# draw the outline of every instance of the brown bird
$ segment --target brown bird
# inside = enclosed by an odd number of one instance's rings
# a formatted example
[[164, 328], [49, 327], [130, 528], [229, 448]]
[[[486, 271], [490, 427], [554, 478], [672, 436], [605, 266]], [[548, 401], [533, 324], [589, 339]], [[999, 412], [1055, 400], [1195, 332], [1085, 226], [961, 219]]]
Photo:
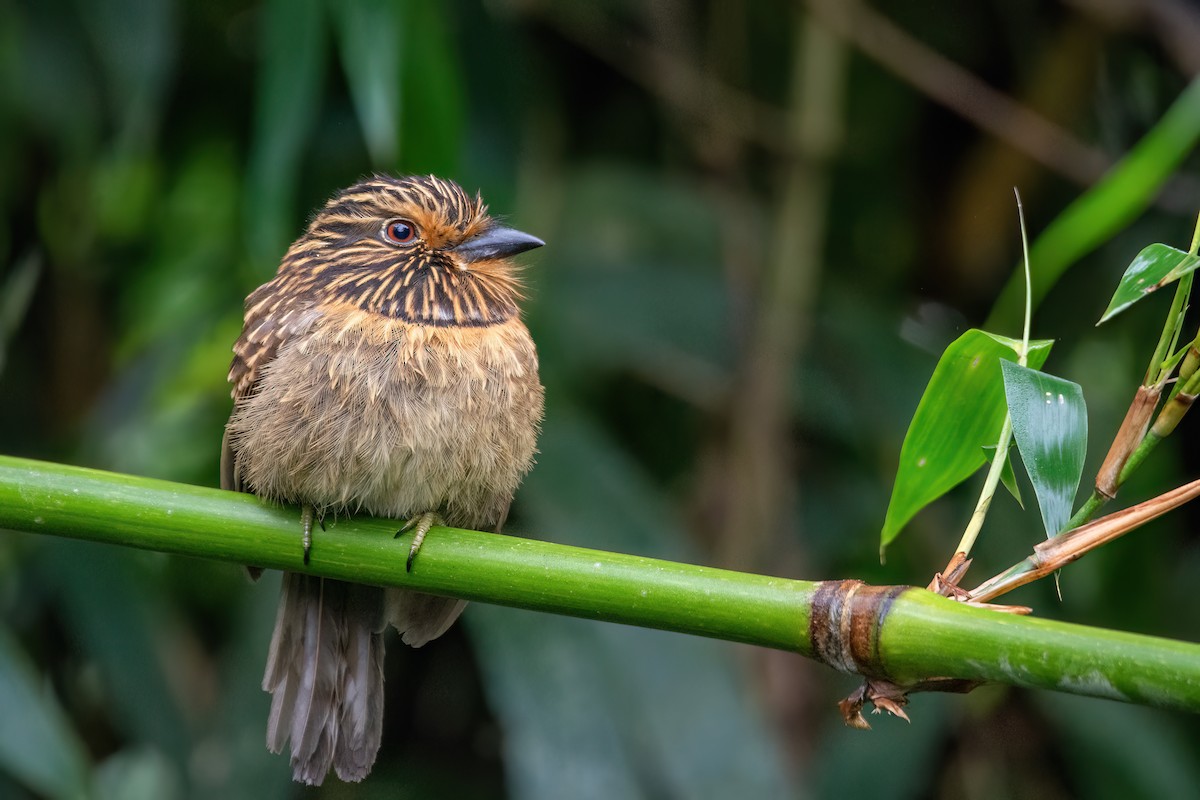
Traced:
[[[275, 277], [249, 295], [230, 373], [235, 405], [222, 444], [222, 487], [301, 506], [304, 563], [312, 546], [312, 522], [328, 513], [364, 513], [408, 520], [416, 530], [408, 564], [433, 523], [499, 532], [519, 482], [531, 466], [544, 407], [535, 347], [518, 313], [521, 288], [512, 256], [544, 244], [540, 239], [496, 223], [483, 203], [452, 182], [432, 176], [395, 178], [376, 175], [334, 195], [287, 252]], [[359, 781], [369, 773], [379, 748], [382, 730], [384, 630], [390, 622], [414, 648], [440, 636], [463, 611], [464, 601], [396, 589], [380, 589], [290, 572], [284, 574], [282, 594], [262, 686], [273, 695], [267, 733], [267, 747], [279, 753], [290, 738], [294, 780], [320, 785], [331, 766], [342, 780]]]

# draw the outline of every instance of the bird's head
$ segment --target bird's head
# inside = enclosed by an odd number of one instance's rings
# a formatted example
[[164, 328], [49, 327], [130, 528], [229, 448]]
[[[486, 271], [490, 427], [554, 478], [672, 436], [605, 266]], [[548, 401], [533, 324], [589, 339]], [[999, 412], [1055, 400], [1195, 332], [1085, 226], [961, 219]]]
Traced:
[[339, 192], [312, 219], [305, 233], [291, 246], [275, 279], [288, 294], [352, 303], [361, 309], [412, 322], [435, 325], [491, 325], [515, 317], [521, 288], [512, 256], [542, 245], [543, 241], [494, 221], [478, 194], [471, 198], [457, 183], [432, 176], [393, 177], [376, 175]]

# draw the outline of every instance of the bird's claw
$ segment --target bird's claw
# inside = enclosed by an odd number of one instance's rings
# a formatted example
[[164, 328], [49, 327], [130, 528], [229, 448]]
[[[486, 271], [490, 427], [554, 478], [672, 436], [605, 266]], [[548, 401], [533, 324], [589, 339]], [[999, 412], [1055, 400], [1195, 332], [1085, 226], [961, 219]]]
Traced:
[[409, 554], [406, 563], [406, 571], [411, 573], [413, 563], [427, 533], [433, 526], [443, 524], [440, 516], [435, 512], [425, 512], [409, 519], [395, 535], [394, 539], [411, 530], [415, 531]]

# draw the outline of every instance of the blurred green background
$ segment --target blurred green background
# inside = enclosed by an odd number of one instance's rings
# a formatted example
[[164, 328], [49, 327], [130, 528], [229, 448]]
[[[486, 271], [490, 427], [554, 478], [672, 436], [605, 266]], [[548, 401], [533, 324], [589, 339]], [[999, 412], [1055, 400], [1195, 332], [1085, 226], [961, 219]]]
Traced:
[[[877, 541], [904, 430], [942, 346], [985, 318], [1020, 255], [1012, 186], [1020, 187], [1035, 236], [1151, 129], [1200, 70], [1200, 10], [1181, 1], [785, 3], [492, 0], [487, 2], [75, 0], [0, 2], [0, 452], [215, 486], [221, 429], [230, 409], [225, 376], [245, 294], [269, 277], [310, 212], [334, 191], [373, 170], [440, 173], [482, 193], [494, 211], [549, 243], [527, 260], [528, 320], [540, 349], [549, 407], [538, 465], [517, 497], [509, 533], [800, 578], [923, 584], [949, 557], [979, 486], [972, 481], [918, 517], [880, 565]], [[0, 798], [403, 797], [525, 798], [930, 797], [1186, 797], [1200, 785], [1200, 723], [1185, 715], [991, 686], [964, 697], [916, 696], [910, 724], [880, 717], [870, 734], [844, 729], [834, 703], [856, 683], [794, 655], [475, 604], [448, 636], [417, 652], [391, 641], [383, 751], [367, 782], [302, 790], [262, 744], [269, 699], [259, 688], [279, 578], [248, 584], [236, 567], [43, 537], [0, 534]], [[1153, 240], [1186, 248], [1200, 201], [1200, 162], [1190, 154], [1144, 208], [1129, 192], [1108, 197], [1100, 239], [1051, 289], [1033, 333], [1061, 340], [1046, 368], [1082, 384], [1091, 410], [1090, 482], [1145, 366], [1169, 299], [1155, 298], [1099, 330], [1092, 328], [1125, 265]], [[1061, 604], [1045, 585], [1012, 596], [1046, 616], [1184, 639], [1200, 639], [1200, 537], [1186, 509], [1066, 570]], [[972, 575], [981, 580], [1022, 557], [1040, 536], [1038, 517], [1001, 498], [983, 536]], [[1122, 492], [1126, 502], [1172, 487], [1200, 467], [1186, 424]]]

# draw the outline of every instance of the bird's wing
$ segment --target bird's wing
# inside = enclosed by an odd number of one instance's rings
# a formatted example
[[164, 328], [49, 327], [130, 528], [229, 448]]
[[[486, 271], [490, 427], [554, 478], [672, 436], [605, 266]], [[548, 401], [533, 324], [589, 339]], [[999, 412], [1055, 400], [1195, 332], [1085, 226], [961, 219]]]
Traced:
[[[240, 402], [254, 392], [262, 375], [263, 368], [275, 358], [281, 346], [289, 339], [300, 333], [311, 324], [313, 317], [308, 304], [298, 301], [293, 297], [280, 296], [269, 282], [247, 297], [243, 331], [233, 347], [234, 355], [228, 376], [231, 385], [235, 410]], [[244, 491], [240, 478], [236, 455], [227, 424], [222, 444], [220, 488], [236, 491]]]

